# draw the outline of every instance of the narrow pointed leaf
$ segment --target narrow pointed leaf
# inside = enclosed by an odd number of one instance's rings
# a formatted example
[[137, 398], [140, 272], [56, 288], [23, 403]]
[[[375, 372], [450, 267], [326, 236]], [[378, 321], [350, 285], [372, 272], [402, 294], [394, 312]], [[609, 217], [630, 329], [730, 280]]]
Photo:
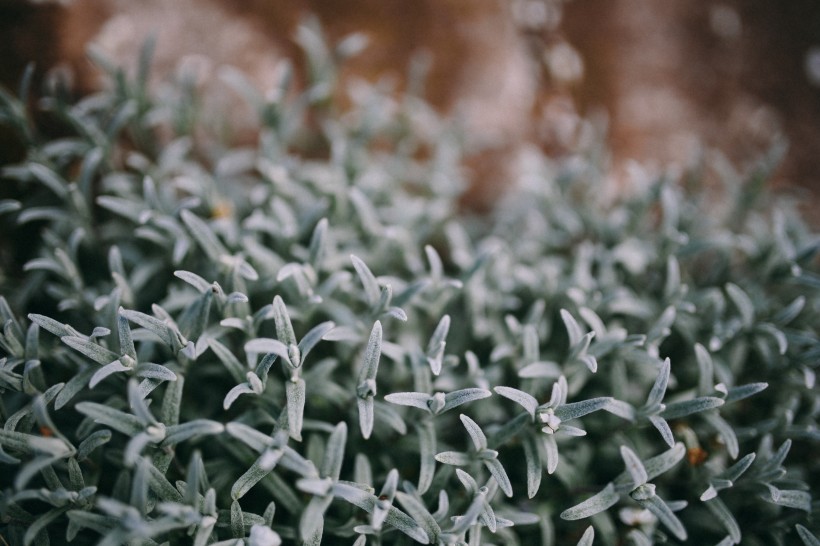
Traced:
[[374, 305], [379, 301], [380, 291], [378, 283], [374, 275], [363, 261], [355, 255], [351, 255], [350, 258], [356, 272], [364, 288], [368, 304]]
[[65, 344], [83, 354], [98, 363], [104, 365], [119, 359], [119, 355], [99, 345], [88, 339], [72, 336], [64, 336], [61, 339]]
[[670, 361], [667, 357], [662, 363], [656, 380], [648, 396], [646, 406], [651, 407], [662, 403], [666, 391], [671, 369]]
[[295, 380], [288, 380], [285, 382], [288, 420], [288, 430], [290, 435], [294, 440], [301, 441], [301, 434], [306, 396], [306, 385], [304, 380], [300, 377]]
[[720, 398], [706, 396], [668, 404], [664, 410], [659, 415], [667, 420], [676, 419], [718, 407], [724, 405], [724, 400]]
[[619, 496], [615, 491], [613, 484], [610, 483], [600, 492], [579, 504], [562, 512], [559, 516], [565, 520], [577, 520], [586, 518], [602, 512], [615, 504], [619, 501]]
[[613, 399], [609, 397], [601, 397], [562, 405], [554, 410], [555, 415], [563, 421], [574, 419], [604, 408], [611, 404]]
[[620, 451], [626, 467], [627, 471], [631, 477], [634, 488], [648, 481], [648, 476], [645, 468], [639, 457], [627, 446], [621, 446]]
[[475, 421], [463, 414], [461, 414], [460, 419], [465, 427], [473, 442], [474, 446], [477, 451], [487, 449], [487, 439], [484, 433]]
[[679, 540], [684, 541], [687, 539], [687, 533], [682, 523], [672, 511], [668, 505], [659, 497], [656, 495], [644, 500], [637, 501], [639, 504], [654, 514], [666, 528], [670, 530]]
[[665, 419], [655, 415], [653, 415], [648, 417], [652, 424], [660, 433], [662, 437], [667, 444], [670, 448], [674, 447], [675, 443], [673, 434], [671, 429]]
[[538, 406], [537, 400], [529, 394], [514, 388], [503, 386], [499, 386], [492, 389], [498, 394], [515, 402], [523, 407], [533, 419]]

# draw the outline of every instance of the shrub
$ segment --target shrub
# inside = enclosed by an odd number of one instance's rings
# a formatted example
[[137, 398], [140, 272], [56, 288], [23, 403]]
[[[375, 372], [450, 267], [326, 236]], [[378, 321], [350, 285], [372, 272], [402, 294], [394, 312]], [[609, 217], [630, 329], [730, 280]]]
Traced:
[[817, 271], [818, 240], [786, 202], [772, 203], [763, 188], [766, 163], [746, 185], [727, 175], [719, 202], [714, 189], [690, 191], [672, 179], [656, 179], [645, 191], [610, 201], [600, 197], [603, 174], [589, 154], [555, 162], [532, 151], [518, 184], [490, 216], [472, 217], [457, 206], [465, 186], [459, 161], [460, 135], [412, 94], [395, 99], [373, 87], [345, 110], [332, 101], [334, 55], [328, 47], [308, 51], [315, 70], [305, 92], [290, 92], [285, 76], [280, 91], [261, 98], [232, 75], [262, 119], [258, 148], [221, 147], [185, 85], [161, 95], [146, 91], [144, 67], [133, 80], [111, 66], [111, 88], [73, 104], [57, 92], [43, 100], [62, 136], [46, 139], [31, 119], [24, 99], [1, 94], [0, 119], [15, 130], [27, 153], [21, 162], [4, 167], [2, 294], [0, 476], [0, 533], [10, 544], [351, 544], [660, 544], [818, 544], [812, 489], [818, 483], [816, 366], [820, 360], [820, 276]]

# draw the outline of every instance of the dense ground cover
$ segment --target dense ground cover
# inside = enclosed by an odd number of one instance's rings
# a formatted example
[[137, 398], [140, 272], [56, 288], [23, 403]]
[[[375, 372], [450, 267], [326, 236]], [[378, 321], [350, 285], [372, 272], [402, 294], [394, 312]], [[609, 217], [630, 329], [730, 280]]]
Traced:
[[695, 173], [684, 181], [662, 176], [627, 196], [605, 197], [602, 168], [591, 151], [556, 162], [533, 151], [526, 157], [522, 175], [492, 214], [476, 218], [458, 207], [467, 185], [460, 160], [461, 134], [414, 95], [393, 98], [376, 88], [360, 89], [348, 107], [334, 103], [334, 54], [320, 45], [308, 52], [313, 77], [305, 91], [292, 90], [284, 69], [280, 89], [261, 97], [235, 76], [233, 82], [262, 121], [257, 147], [223, 147], [214, 118], [196, 108], [196, 92], [182, 84], [151, 93], [145, 86], [147, 61], [133, 80], [111, 66], [111, 89], [74, 103], [57, 92], [43, 100], [59, 136], [48, 137], [31, 118], [25, 100], [0, 95], [0, 121], [15, 130], [26, 157], [3, 168], [1, 210], [4, 262], [0, 271], [0, 401], [0, 533], [9, 544], [132, 544], [422, 543], [585, 544], [817, 544], [818, 397], [814, 379], [820, 355], [820, 277], [817, 266], [818, 240], [786, 201], [776, 201], [764, 190], [768, 163], [747, 177], [726, 176], [720, 188], [699, 188]]

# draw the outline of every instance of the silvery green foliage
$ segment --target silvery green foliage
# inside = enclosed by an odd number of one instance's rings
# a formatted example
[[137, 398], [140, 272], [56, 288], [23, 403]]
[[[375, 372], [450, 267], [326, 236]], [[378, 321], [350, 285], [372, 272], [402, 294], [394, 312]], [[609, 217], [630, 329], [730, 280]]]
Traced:
[[736, 173], [724, 172], [723, 206], [715, 206], [712, 189], [685, 193], [679, 184], [657, 179], [644, 191], [608, 203], [601, 196], [602, 172], [585, 156], [554, 163], [534, 152], [525, 159], [522, 178], [491, 216], [476, 219], [461, 211], [460, 135], [413, 94], [396, 98], [364, 85], [351, 91], [351, 106], [343, 110], [333, 101], [337, 60], [358, 47], [359, 36], [331, 48], [309, 24], [297, 36], [309, 59], [307, 89], [292, 90], [289, 65], [282, 64], [279, 86], [261, 96], [232, 71], [223, 75], [260, 116], [259, 145], [231, 150], [220, 145], [185, 83], [154, 97], [146, 89], [147, 53], [133, 81], [111, 66], [112, 89], [72, 105], [53, 95], [44, 103], [67, 127], [56, 140], [40, 135], [22, 100], [0, 92], [0, 121], [16, 131], [26, 157], [2, 169], [2, 273], [0, 277], [0, 536], [9, 544], [414, 544], [796, 544], [817, 545], [818, 415], [820, 403], [814, 381], [820, 356], [820, 275], [817, 268], [818, 239], [786, 203], [758, 206], [766, 162], [742, 185]]

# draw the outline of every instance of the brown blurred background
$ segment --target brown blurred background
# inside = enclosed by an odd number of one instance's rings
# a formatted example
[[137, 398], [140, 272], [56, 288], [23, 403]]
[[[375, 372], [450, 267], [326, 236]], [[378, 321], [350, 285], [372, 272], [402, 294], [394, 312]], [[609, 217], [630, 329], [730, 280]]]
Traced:
[[392, 78], [401, 89], [409, 61], [423, 51], [432, 59], [425, 96], [443, 112], [461, 111], [478, 150], [471, 164], [476, 180], [475, 200], [488, 205], [510, 178], [516, 152], [533, 143], [555, 155], [577, 152], [590, 139], [588, 117], [607, 120], [612, 172], [618, 173], [630, 158], [654, 165], [691, 165], [711, 149], [719, 150], [742, 171], [749, 168], [782, 135], [791, 145], [777, 176], [777, 183], [800, 186], [820, 198], [820, 3], [816, 0], [487, 0], [247, 0], [241, 3], [227, 0], [79, 0], [50, 1], [0, 0], [0, 82], [14, 88], [27, 61], [37, 62], [39, 83], [53, 69], [72, 74], [77, 93], [89, 92], [101, 84], [85, 55], [86, 46], [93, 41], [121, 64], [132, 65], [142, 42], [152, 32], [158, 39], [154, 77], [158, 81], [172, 73], [180, 62], [198, 65], [206, 88], [222, 65], [231, 64], [250, 74], [260, 89], [270, 84], [280, 58], [300, 58], [293, 32], [306, 13], [317, 13], [331, 41], [357, 30], [370, 38], [369, 48], [346, 68], [345, 77]]

